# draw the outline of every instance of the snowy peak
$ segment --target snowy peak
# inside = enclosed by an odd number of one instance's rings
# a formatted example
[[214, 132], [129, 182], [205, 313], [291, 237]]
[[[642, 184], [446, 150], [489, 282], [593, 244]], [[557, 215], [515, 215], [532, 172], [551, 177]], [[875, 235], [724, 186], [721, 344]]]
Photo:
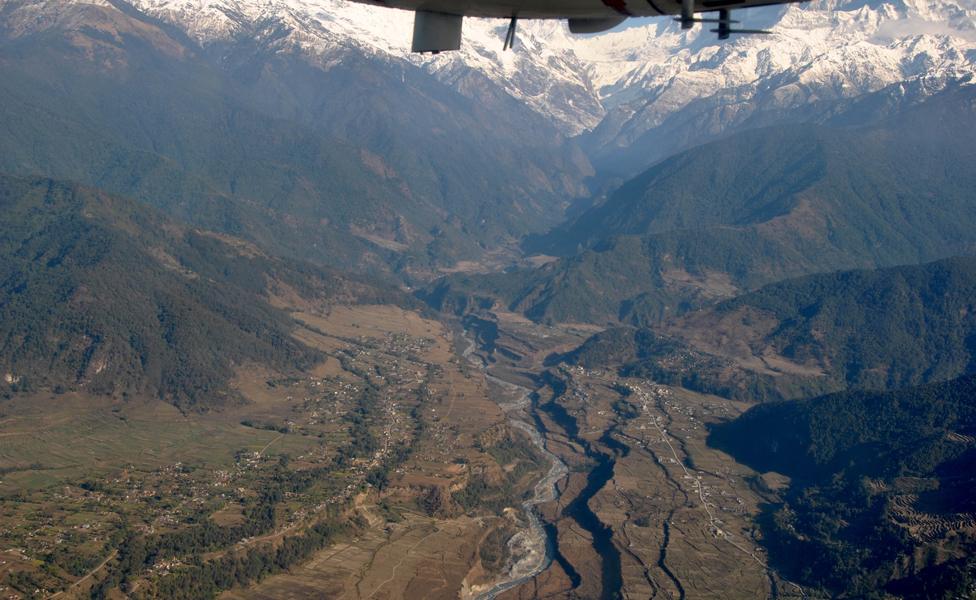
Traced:
[[[131, 0], [137, 9], [177, 26], [203, 46], [227, 43], [243, 37], [259, 40], [270, 51], [302, 54], [324, 69], [350, 51], [386, 60], [401, 61], [423, 69], [463, 91], [471, 86], [472, 76], [484, 77], [558, 126], [567, 136], [592, 131], [598, 146], [625, 147], [693, 103], [712, 97], [726, 98], [735, 89], [736, 103], [768, 103], [781, 107], [862, 95], [901, 81], [923, 78], [942, 80], [964, 77], [976, 71], [976, 6], [967, 0], [818, 0], [814, 2], [739, 11], [737, 15], [746, 26], [774, 29], [775, 35], [738, 37], [721, 43], [707, 30], [682, 31], [670, 18], [644, 19], [624, 29], [582, 38], [570, 35], [562, 22], [521, 22], [515, 51], [501, 51], [505, 22], [494, 20], [466, 19], [462, 51], [434, 56], [420, 56], [409, 53], [412, 13], [338, 0]], [[104, 4], [102, 0], [43, 0], [32, 5], [50, 13], [67, 4]]]
[[624, 111], [638, 118], [637, 130], [647, 130], [696, 99], [748, 84], [775, 94], [779, 103], [807, 102], [826, 97], [853, 96], [874, 91], [901, 80], [922, 77], [959, 77], [972, 72], [976, 50], [976, 7], [953, 0], [895, 0], [884, 2], [833, 0], [741, 11], [739, 17], [749, 26], [773, 28], [775, 36], [747, 36], [720, 43], [706, 30], [683, 31], [671, 19], [647, 19], [635, 26], [597, 36], [573, 37], [562, 22], [529, 22], [521, 24], [515, 52], [501, 51], [505, 22], [466, 19], [462, 51], [435, 56], [418, 56], [408, 53], [412, 14], [337, 0], [134, 0], [137, 8], [182, 27], [202, 44], [216, 43], [277, 24], [276, 33], [286, 32], [278, 44], [323, 58], [343, 48], [356, 47], [361, 51], [420, 66], [448, 82], [464, 82], [469, 71], [480, 73], [572, 135], [596, 128], [611, 112]]

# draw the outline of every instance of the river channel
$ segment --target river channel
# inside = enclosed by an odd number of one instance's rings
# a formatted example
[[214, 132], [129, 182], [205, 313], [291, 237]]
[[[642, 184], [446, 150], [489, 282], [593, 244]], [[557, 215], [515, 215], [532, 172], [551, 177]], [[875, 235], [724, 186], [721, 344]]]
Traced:
[[511, 399], [498, 403], [508, 418], [510, 424], [526, 433], [534, 445], [550, 461], [550, 468], [544, 477], [535, 485], [532, 497], [523, 502], [522, 507], [528, 521], [528, 527], [515, 534], [508, 543], [513, 555], [521, 557], [515, 563], [510, 565], [506, 574], [490, 588], [475, 596], [479, 600], [492, 600], [503, 592], [523, 584], [545, 570], [551, 563], [555, 554], [554, 538], [541, 520], [536, 507], [540, 504], [558, 499], [557, 483], [568, 474], [568, 468], [562, 460], [547, 449], [543, 436], [533, 423], [525, 418], [526, 410], [530, 408], [530, 398], [532, 391], [522, 386], [496, 378], [488, 373], [486, 363], [478, 357], [472, 355], [475, 349], [475, 342], [466, 333], [463, 339], [469, 344], [461, 355], [484, 372], [488, 381], [509, 392]]
[[[529, 526], [516, 534], [508, 543], [513, 556], [520, 557], [508, 570], [501, 580], [476, 596], [477, 600], [489, 600], [528, 581], [549, 567], [553, 560], [558, 560], [570, 579], [574, 587], [580, 583], [580, 577], [572, 565], [563, 558], [557, 546], [556, 527], [550, 523], [543, 523], [537, 511], [537, 505], [558, 499], [557, 483], [568, 474], [567, 465], [545, 447], [545, 424], [534, 411], [543, 410], [562, 428], [569, 438], [579, 444], [594, 464], [588, 473], [585, 488], [564, 508], [563, 513], [591, 534], [593, 547], [601, 561], [601, 598], [611, 599], [620, 598], [622, 579], [620, 552], [614, 544], [612, 529], [601, 521], [589, 506], [589, 500], [602, 489], [613, 476], [617, 456], [625, 456], [630, 449], [613, 438], [609, 429], [600, 439], [600, 444], [612, 452], [605, 454], [587, 440], [580, 438], [576, 420], [558, 403], [551, 401], [542, 406], [533, 406], [531, 400], [532, 390], [495, 377], [488, 372], [488, 364], [474, 353], [477, 345], [467, 329], [462, 337], [468, 345], [461, 355], [484, 373], [488, 381], [506, 390], [507, 399], [498, 403], [507, 416], [511, 425], [525, 432], [551, 465], [549, 471], [535, 486], [533, 496], [522, 504], [529, 521]], [[556, 385], [557, 396], [565, 392]]]

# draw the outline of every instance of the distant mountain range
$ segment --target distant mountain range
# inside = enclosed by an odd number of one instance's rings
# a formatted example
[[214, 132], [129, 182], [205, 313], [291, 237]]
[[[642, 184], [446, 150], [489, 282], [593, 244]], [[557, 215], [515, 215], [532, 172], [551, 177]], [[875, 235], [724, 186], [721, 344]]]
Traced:
[[976, 183], [976, 86], [952, 87], [891, 117], [863, 126], [794, 125], [773, 127], [739, 133], [673, 156], [624, 184], [604, 203], [533, 243], [536, 249], [568, 256], [537, 269], [503, 274], [446, 278], [427, 293], [436, 306], [458, 306], [478, 297], [543, 321], [650, 324], [781, 279], [812, 273], [923, 262], [976, 250], [976, 197], [971, 193]]
[[407, 53], [413, 17], [408, 13], [335, 0], [135, 0], [140, 9], [180, 28], [206, 47], [223, 48], [229, 40], [255, 40], [280, 55], [301, 55], [329, 70], [351, 51], [378, 61], [415, 65], [473, 99], [502, 93], [523, 103], [569, 136], [582, 134], [580, 141], [603, 175], [631, 176], [670, 154], [733, 131], [782, 122], [823, 119], [848, 100], [906, 81], [901, 100], [909, 103], [941, 89], [945, 82], [976, 72], [976, 7], [963, 0], [827, 0], [736, 13], [747, 25], [775, 30], [774, 36], [745, 36], [720, 43], [705, 27], [686, 32], [669, 18], [650, 19], [618, 32], [588, 37], [569, 36], [563, 23], [523, 22], [515, 52], [501, 52], [505, 22], [466, 20], [463, 51], [425, 58]]
[[[782, 279], [813, 273], [924, 262], [976, 249], [973, 197], [976, 126], [972, 75], [976, 38], [972, 7], [954, 2], [820, 3], [747, 13], [781, 34], [720, 44], [700, 32], [683, 32], [666, 19], [600, 36], [570, 38], [559, 23], [527, 23], [517, 53], [499, 52], [496, 23], [470, 19], [462, 53], [425, 58], [406, 53], [409, 14], [328, 0], [259, 3], [247, 1], [0, 0], [0, 171], [19, 177], [42, 175], [142, 201], [181, 221], [255, 244], [263, 253], [385, 277], [416, 287], [443, 272], [494, 269], [517, 256], [516, 243], [530, 233], [525, 249], [561, 257], [538, 269], [446, 277], [421, 292], [436, 307], [459, 310], [496, 305], [545, 321], [653, 324]], [[600, 202], [599, 195], [613, 179], [653, 164]]]
[[[501, 23], [468, 19], [463, 51], [434, 57], [408, 54], [409, 13], [332, 0], [135, 0], [0, 0], [0, 124], [7, 133], [0, 141], [0, 172], [73, 180], [145, 201], [195, 224], [245, 237], [279, 253], [378, 274], [391, 273], [413, 285], [457, 264], [476, 269], [487, 254], [504, 263], [520, 236], [547, 231], [623, 179], [678, 151], [733, 132], [780, 123], [830, 123], [864, 112], [876, 119], [902, 111], [972, 75], [976, 48], [975, 9], [963, 2], [822, 2], [742, 13], [748, 22], [777, 29], [777, 36], [743, 38], [720, 44], [707, 31], [684, 32], [666, 18], [603, 35], [571, 38], [559, 22], [525, 22], [516, 52], [500, 52]], [[866, 105], [864, 94], [882, 94]]]
[[409, 63], [377, 60], [351, 48], [325, 66], [314, 57], [278, 51], [274, 26], [203, 47], [185, 32], [120, 2], [4, 2], [0, 13], [0, 172], [25, 176], [39, 174], [82, 183], [147, 202], [194, 224], [242, 236], [278, 253], [374, 273], [395, 272], [403, 279], [424, 278], [438, 268], [509, 245], [526, 233], [544, 230], [561, 221], [565, 207], [587, 192], [581, 181], [592, 172], [585, 155], [544, 119], [508, 95], [493, 92], [489, 85], [476, 99], [462, 94]]
[[79, 390], [96, 394], [157, 396], [187, 409], [203, 409], [238, 400], [228, 383], [237, 368], [258, 364], [288, 375], [317, 362], [322, 356], [292, 338], [293, 322], [283, 307], [325, 310], [333, 302], [409, 302], [400, 292], [310, 265], [270, 257], [250, 243], [230, 236], [182, 226], [141, 204], [113, 197], [95, 190], [45, 179], [0, 178], [0, 326], [0, 391]]

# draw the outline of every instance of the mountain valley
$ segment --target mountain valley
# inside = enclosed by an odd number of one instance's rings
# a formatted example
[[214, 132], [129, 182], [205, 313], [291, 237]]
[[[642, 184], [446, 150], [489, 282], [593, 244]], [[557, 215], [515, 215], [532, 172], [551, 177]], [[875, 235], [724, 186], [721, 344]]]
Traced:
[[973, 149], [969, 142], [976, 133], [973, 88], [967, 86], [941, 94], [891, 119], [863, 128], [831, 128], [816, 126], [775, 127], [738, 134], [671, 157], [619, 188], [608, 200], [540, 239], [529, 240], [529, 248], [569, 256], [536, 269], [503, 274], [455, 276], [437, 282], [426, 293], [429, 301], [441, 307], [469, 305], [473, 299], [497, 304], [540, 321], [651, 324], [775, 281], [811, 273], [922, 262], [973, 251], [972, 227], [965, 223], [974, 215], [971, 192]]
[[[585, 192], [581, 182], [590, 170], [586, 157], [547, 123], [509, 97], [474, 102], [412, 67], [350, 57], [326, 73], [301, 59], [243, 43], [232, 49], [201, 48], [184, 34], [147, 16], [110, 4], [58, 3], [56, 14], [21, 25], [36, 6], [7, 5], [2, 46], [3, 147], [0, 171], [25, 177], [38, 174], [81, 183], [149, 203], [184, 221], [251, 240], [279, 253], [336, 267], [363, 270], [379, 275], [401, 273], [401, 279], [427, 278], [432, 270], [514, 242], [520, 235], [554, 226], [566, 205]], [[500, 171], [507, 173], [504, 185], [495, 182]], [[412, 151], [421, 145], [431, 150], [421, 155]], [[434, 140], [423, 140], [433, 129], [439, 132]], [[233, 50], [241, 63], [225, 58]]]
[[571, 36], [562, 22], [521, 22], [513, 51], [501, 51], [506, 23], [466, 17], [462, 50], [434, 55], [409, 54], [410, 13], [335, 0], [0, 0], [0, 595], [6, 598], [119, 599], [442, 598], [519, 600], [565, 598], [967, 598], [976, 595], [976, 504], [972, 490], [976, 356], [976, 7], [964, 0], [829, 0], [735, 12], [745, 25], [775, 32], [718, 42], [705, 26], [685, 31], [668, 18], [629, 22], [603, 34]]

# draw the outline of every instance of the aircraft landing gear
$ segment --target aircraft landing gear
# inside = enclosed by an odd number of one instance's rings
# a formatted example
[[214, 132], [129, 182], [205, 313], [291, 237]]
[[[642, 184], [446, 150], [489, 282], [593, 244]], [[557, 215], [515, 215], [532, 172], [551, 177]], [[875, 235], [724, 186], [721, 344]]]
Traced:
[[753, 29], [735, 29], [731, 26], [739, 22], [731, 19], [731, 13], [730, 9], [724, 8], [718, 10], [719, 18], [703, 18], [695, 17], [694, 9], [695, 7], [695, 0], [682, 0], [681, 12], [681, 16], [674, 20], [679, 21], [683, 30], [691, 29], [695, 23], [713, 23], [718, 26], [710, 31], [718, 34], [718, 39], [723, 40], [728, 39], [731, 34], [769, 34], [773, 33], [772, 31]]
[[415, 16], [412, 47], [412, 52], [430, 52], [436, 54], [443, 51], [460, 50], [463, 16], [425, 11], [416, 11]]

